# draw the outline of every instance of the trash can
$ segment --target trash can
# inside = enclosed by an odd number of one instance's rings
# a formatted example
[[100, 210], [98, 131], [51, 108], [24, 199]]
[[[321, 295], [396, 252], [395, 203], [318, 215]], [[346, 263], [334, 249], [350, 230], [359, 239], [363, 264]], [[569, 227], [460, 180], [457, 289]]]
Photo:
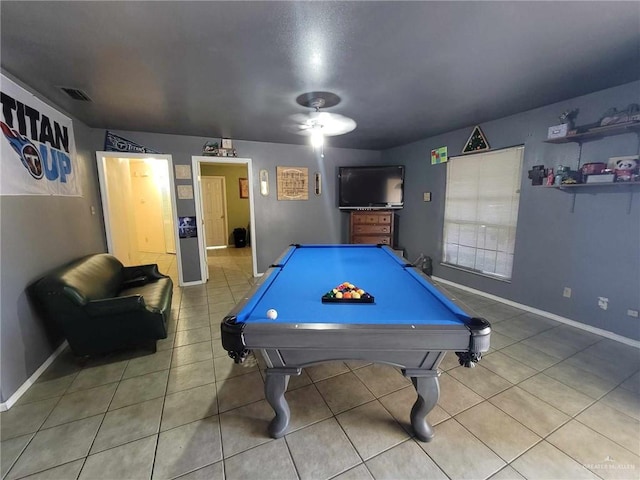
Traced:
[[236, 248], [242, 248], [246, 246], [246, 229], [242, 228], [235, 228], [233, 231], [234, 243]]

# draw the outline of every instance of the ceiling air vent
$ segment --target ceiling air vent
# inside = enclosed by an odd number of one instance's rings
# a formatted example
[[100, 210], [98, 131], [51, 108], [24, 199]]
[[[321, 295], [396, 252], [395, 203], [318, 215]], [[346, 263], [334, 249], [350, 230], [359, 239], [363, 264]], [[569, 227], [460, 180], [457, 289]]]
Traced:
[[75, 100], [81, 101], [90, 102], [92, 101], [90, 97], [84, 92], [81, 90], [73, 88], [65, 87], [60, 87], [62, 91], [63, 91], [71, 98]]

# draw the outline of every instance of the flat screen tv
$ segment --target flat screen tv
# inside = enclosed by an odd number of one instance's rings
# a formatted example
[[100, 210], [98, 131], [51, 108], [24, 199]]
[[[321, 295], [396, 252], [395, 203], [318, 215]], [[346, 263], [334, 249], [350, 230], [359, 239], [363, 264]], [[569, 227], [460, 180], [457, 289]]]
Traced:
[[398, 209], [403, 207], [404, 171], [404, 166], [400, 165], [393, 166], [374, 166], [340, 167], [338, 176], [339, 194], [339, 209]]

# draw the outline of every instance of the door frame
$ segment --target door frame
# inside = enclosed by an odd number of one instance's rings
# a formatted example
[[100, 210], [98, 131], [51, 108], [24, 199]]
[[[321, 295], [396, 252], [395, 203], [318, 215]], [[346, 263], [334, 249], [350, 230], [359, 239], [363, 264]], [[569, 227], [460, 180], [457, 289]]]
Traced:
[[[204, 225], [204, 221], [206, 220], [203, 207], [203, 225], [205, 244], [206, 249], [224, 248], [229, 245], [228, 240], [229, 235], [228, 216], [228, 209], [226, 196], [227, 192], [226, 187], [226, 176], [215, 175], [213, 176], [206, 176], [207, 179], [216, 178], [222, 179], [222, 207], [224, 211], [225, 218], [224, 223], [224, 236], [225, 242], [224, 246], [218, 246], [212, 247], [207, 245], [206, 236], [207, 233], [206, 228]], [[202, 188], [201, 191], [202, 194]]]
[[[246, 165], [249, 185], [249, 198], [250, 220], [251, 226], [250, 230], [253, 277], [257, 276], [256, 234], [254, 207], [253, 176], [252, 169], [252, 158], [222, 157], [192, 156], [192, 167], [194, 178], [194, 197], [196, 209], [196, 223], [202, 226], [203, 213], [202, 198], [200, 184], [200, 168], [201, 164], [223, 164]], [[207, 255], [205, 246], [206, 240], [198, 242], [201, 276], [203, 283], [208, 279], [208, 272]]]
[[124, 152], [96, 151], [96, 158], [100, 191], [102, 203], [103, 218], [107, 243], [107, 247], [108, 253], [113, 254], [113, 244], [111, 228], [111, 221], [109, 211], [109, 192], [107, 187], [106, 172], [106, 163], [108, 159], [116, 159], [120, 158], [131, 159], [157, 159], [166, 160], [169, 173], [169, 182], [170, 196], [173, 219], [173, 230], [175, 239], [176, 251], [176, 260], [178, 269], [179, 285], [184, 285], [182, 266], [181, 252], [176, 223], [177, 202], [176, 198], [174, 173], [173, 166], [172, 155], [162, 154], [143, 154]]

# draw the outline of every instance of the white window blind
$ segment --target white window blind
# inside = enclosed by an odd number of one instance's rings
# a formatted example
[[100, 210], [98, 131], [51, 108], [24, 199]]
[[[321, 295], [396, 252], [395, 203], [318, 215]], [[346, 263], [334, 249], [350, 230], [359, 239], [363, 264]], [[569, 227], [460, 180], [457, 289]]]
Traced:
[[447, 165], [447, 180], [443, 240], [443, 263], [505, 280], [511, 280], [518, 212], [522, 164], [524, 147], [520, 146], [496, 151], [449, 158]]

